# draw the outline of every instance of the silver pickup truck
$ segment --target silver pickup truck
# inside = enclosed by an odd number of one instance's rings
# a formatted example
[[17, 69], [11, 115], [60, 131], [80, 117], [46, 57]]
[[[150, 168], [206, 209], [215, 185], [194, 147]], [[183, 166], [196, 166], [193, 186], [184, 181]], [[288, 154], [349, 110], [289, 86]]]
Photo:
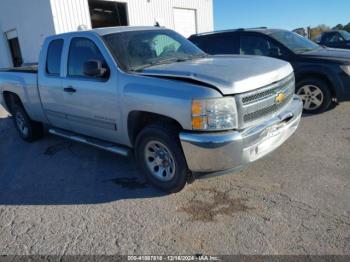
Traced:
[[154, 27], [119, 27], [69, 33], [48, 37], [44, 42], [37, 67], [0, 70], [0, 102], [12, 116], [20, 136], [27, 141], [33, 141], [41, 137], [45, 128], [52, 134], [83, 143], [126, 156], [133, 152], [144, 174], [151, 183], [168, 192], [179, 192], [194, 175], [244, 167], [276, 149], [294, 133], [298, 126], [302, 111], [302, 102], [294, 93], [294, 74], [290, 64], [277, 59], [251, 56], [208, 56], [183, 37], [171, 30]]

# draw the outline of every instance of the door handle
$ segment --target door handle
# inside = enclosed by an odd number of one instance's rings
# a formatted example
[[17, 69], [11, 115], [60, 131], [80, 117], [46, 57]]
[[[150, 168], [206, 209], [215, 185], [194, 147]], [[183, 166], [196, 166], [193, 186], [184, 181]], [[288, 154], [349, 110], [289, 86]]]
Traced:
[[67, 86], [69, 87], [64, 88], [64, 92], [71, 93], [75, 93], [76, 92], [76, 88], [75, 90], [72, 86]]

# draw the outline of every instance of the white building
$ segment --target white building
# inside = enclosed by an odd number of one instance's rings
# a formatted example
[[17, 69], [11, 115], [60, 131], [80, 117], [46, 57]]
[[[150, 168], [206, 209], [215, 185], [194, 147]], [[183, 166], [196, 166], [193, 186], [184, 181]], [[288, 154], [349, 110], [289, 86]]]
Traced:
[[175, 30], [187, 37], [192, 34], [197, 33], [211, 31], [213, 30], [213, 0], [0, 0], [0, 67], [18, 66], [23, 63], [37, 63], [41, 46], [46, 36], [83, 29], [88, 29], [100, 27], [128, 25], [132, 26], [143, 25], [154, 25], [157, 23], [162, 26]]

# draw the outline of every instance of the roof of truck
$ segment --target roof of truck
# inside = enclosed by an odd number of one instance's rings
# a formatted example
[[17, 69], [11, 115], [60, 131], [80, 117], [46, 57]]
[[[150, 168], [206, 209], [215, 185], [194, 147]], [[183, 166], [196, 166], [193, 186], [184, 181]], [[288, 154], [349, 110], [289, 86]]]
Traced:
[[164, 27], [148, 26], [121, 26], [117, 27], [110, 27], [93, 29], [92, 31], [94, 31], [100, 35], [106, 35], [114, 33], [119, 33], [124, 32], [135, 31], [154, 30], [161, 29], [165, 29]]

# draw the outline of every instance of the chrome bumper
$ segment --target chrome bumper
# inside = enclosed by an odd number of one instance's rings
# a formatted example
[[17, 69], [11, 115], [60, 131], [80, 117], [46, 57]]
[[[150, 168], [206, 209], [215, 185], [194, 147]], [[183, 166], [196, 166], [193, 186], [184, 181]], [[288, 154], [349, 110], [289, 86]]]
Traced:
[[189, 169], [194, 172], [213, 172], [222, 171], [234, 168], [238, 168], [260, 159], [276, 149], [290, 137], [296, 130], [299, 124], [301, 118], [303, 105], [301, 101], [295, 94], [290, 103], [286, 106], [282, 112], [260, 125], [248, 128], [242, 131], [234, 131], [218, 133], [196, 133], [184, 132], [180, 133], [180, 138], [182, 146]]

